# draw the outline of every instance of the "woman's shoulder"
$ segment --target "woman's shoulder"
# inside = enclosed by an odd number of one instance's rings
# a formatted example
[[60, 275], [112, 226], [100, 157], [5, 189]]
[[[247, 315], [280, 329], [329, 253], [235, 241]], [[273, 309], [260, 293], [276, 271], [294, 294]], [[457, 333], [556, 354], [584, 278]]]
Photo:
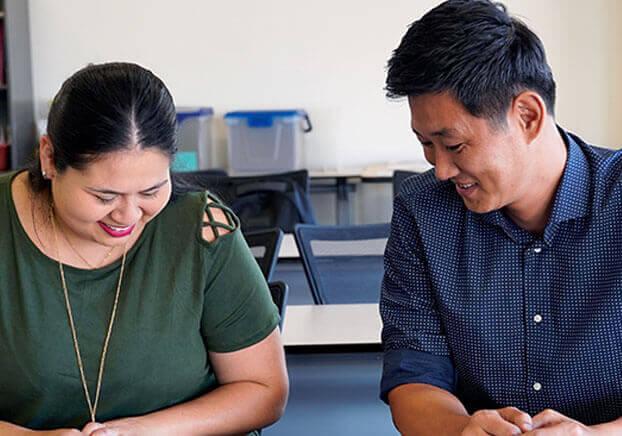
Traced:
[[9, 172], [0, 172], [0, 192], [4, 193], [9, 191], [12, 180], [19, 174], [17, 172], [13, 171]]
[[219, 199], [208, 192], [194, 192], [181, 195], [170, 201], [158, 218], [159, 226], [167, 231], [165, 232], [175, 238], [183, 238], [183, 235], [196, 239], [203, 245], [208, 246], [230, 239], [225, 236], [239, 229], [239, 220], [231, 210]]

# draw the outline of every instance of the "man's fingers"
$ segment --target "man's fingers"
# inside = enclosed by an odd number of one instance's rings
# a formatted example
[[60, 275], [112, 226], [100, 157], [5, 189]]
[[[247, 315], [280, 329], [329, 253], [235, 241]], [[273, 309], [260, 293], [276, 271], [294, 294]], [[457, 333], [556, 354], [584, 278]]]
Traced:
[[505, 420], [514, 424], [519, 427], [522, 432], [529, 431], [533, 428], [533, 425], [531, 416], [515, 407], [506, 407], [498, 410], [499, 415]]
[[521, 429], [516, 425], [508, 421], [501, 416], [497, 410], [481, 410], [473, 414], [472, 420], [487, 433], [491, 435], [501, 436], [518, 435], [522, 433]]
[[480, 427], [476, 425], [470, 425], [462, 431], [461, 436], [490, 436], [490, 434], [485, 431]]
[[566, 421], [571, 420], [559, 412], [551, 409], [546, 409], [541, 412], [533, 417], [532, 422], [534, 429], [554, 425]]
[[96, 430], [90, 435], [93, 436], [114, 436], [119, 435], [117, 431], [105, 428], [101, 428], [101, 429]]

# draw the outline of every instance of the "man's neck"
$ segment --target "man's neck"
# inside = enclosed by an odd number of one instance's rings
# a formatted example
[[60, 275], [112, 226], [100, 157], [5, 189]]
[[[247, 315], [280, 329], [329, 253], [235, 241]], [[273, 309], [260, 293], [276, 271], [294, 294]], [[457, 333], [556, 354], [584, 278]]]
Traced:
[[533, 234], [542, 234], [549, 220], [552, 210], [554, 199], [565, 168], [567, 157], [567, 149], [565, 143], [552, 119], [545, 128], [542, 139], [539, 141], [534, 158], [537, 165], [530, 181], [530, 189], [517, 204], [506, 207], [505, 212], [517, 225]]

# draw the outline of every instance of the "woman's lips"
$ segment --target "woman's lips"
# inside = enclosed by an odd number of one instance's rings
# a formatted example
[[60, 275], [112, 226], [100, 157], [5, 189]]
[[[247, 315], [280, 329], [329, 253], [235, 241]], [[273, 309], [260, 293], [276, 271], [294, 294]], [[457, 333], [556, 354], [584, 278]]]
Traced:
[[131, 234], [135, 227], [135, 224], [130, 226], [123, 227], [115, 226], [108, 225], [102, 222], [97, 222], [103, 230], [111, 236], [118, 238], [127, 236]]

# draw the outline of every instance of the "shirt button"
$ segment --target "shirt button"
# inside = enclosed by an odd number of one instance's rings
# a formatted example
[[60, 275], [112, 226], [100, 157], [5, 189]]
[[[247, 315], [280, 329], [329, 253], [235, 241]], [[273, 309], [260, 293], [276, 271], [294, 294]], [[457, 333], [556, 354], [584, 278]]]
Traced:
[[542, 385], [538, 382], [535, 382], [533, 385], [533, 389], [536, 391], [540, 391], [542, 389]]
[[537, 247], [533, 249], [534, 253], [539, 254], [542, 250], [542, 248], [541, 247]]
[[540, 314], [536, 314], [533, 318], [533, 319], [535, 323], [539, 323], [542, 322], [543, 318]]

